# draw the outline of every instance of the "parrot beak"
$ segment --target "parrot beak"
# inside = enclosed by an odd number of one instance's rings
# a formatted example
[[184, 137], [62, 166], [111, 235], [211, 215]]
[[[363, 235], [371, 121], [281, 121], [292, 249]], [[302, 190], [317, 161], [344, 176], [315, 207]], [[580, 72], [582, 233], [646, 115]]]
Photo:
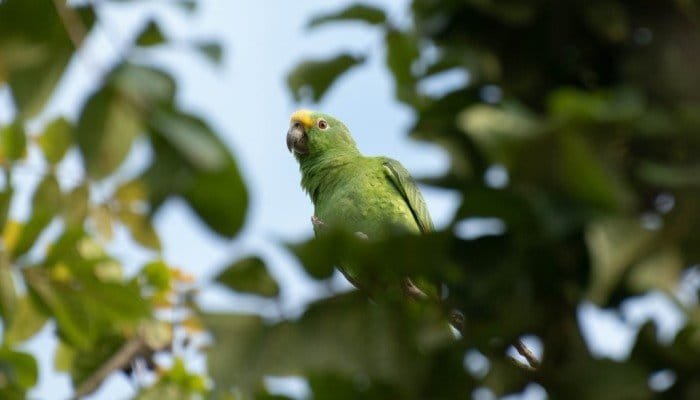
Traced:
[[295, 121], [292, 125], [288, 131], [286, 139], [287, 147], [289, 151], [302, 155], [308, 154], [307, 137], [306, 131], [301, 123]]

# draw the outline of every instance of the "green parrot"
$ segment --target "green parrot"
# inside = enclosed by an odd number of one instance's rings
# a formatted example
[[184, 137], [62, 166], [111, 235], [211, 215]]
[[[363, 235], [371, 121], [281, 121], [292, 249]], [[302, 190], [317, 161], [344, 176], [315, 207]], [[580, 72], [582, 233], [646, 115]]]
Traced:
[[[292, 115], [286, 139], [288, 149], [293, 153], [300, 166], [302, 187], [309, 195], [315, 207], [312, 219], [317, 236], [326, 226], [347, 231], [370, 240], [381, 240], [393, 234], [406, 233], [420, 234], [433, 231], [433, 224], [421, 192], [407, 170], [397, 161], [387, 157], [370, 157], [361, 155], [349, 130], [341, 121], [327, 114], [306, 110], [299, 110]], [[360, 290], [371, 285], [366, 280], [366, 273], [353, 265], [340, 265], [340, 271]], [[426, 290], [418, 289], [407, 277], [404, 281], [405, 289], [411, 297], [424, 297]]]

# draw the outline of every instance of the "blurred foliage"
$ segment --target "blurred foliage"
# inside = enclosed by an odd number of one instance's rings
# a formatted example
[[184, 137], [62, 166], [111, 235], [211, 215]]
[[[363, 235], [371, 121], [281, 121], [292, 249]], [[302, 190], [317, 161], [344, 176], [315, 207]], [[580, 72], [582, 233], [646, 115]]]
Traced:
[[[349, 70], [360, 72], [364, 60], [380, 56], [393, 80], [396, 99], [416, 113], [410, 137], [442, 145], [451, 160], [447, 173], [422, 179], [427, 184], [462, 194], [462, 200], [449, 226], [426, 236], [398, 236], [374, 243], [331, 231], [321, 237], [286, 245], [312, 278], [326, 284], [339, 260], [369, 265], [378, 287], [407, 275], [442, 282], [447, 293], [440, 303], [411, 301], [391, 290], [368, 299], [364, 292], [330, 293], [294, 317], [195, 311], [193, 279], [160, 259], [161, 243], [152, 224], [157, 211], [171, 198], [180, 197], [212, 231], [228, 239], [237, 235], [245, 221], [248, 197], [234, 157], [208, 122], [177, 107], [177, 84], [169, 72], [133, 61], [129, 49], [143, 53], [170, 43], [157, 21], [146, 22], [118, 63], [105, 67], [99, 84], [88, 94], [76, 117], [50, 116], [47, 123], [36, 122], [96, 19], [92, 3], [39, 0], [0, 1], [0, 85], [12, 95], [13, 120], [0, 122], [0, 227], [0, 314], [3, 334], [0, 350], [0, 399], [23, 399], [38, 380], [38, 364], [23, 345], [48, 325], [60, 342], [54, 353], [54, 370], [70, 374], [78, 397], [96, 390], [110, 372], [138, 373], [136, 359], [153, 371], [154, 381], [137, 392], [136, 398], [286, 399], [270, 392], [265, 376], [304, 377], [313, 399], [466, 399], [487, 391], [500, 398], [537, 385], [552, 399], [700, 399], [700, 314], [697, 279], [700, 260], [700, 76], [700, 7], [693, 1], [411, 0], [411, 21], [397, 24], [379, 8], [358, 4], [311, 19], [309, 29], [355, 22], [380, 33], [382, 54], [342, 54], [303, 62], [287, 76], [291, 94], [298, 100], [318, 101]], [[662, 293], [684, 317], [684, 326], [671, 340], [660, 343], [653, 321], [641, 327], [629, 356], [620, 361], [592, 355], [583, 337], [577, 310], [588, 301], [617, 312], [630, 301], [650, 292]], [[231, 262], [215, 279], [228, 289], [273, 303], [283, 301], [284, 287], [259, 256], [247, 256]], [[148, 249], [153, 259], [135, 272], [108, 249], [116, 230], [129, 233], [133, 246]], [[522, 368], [506, 355], [523, 336], [537, 337], [543, 350], [539, 369]], [[27, 218], [15, 215], [22, 168], [38, 174]], [[203, 330], [209, 331], [208, 374], [191, 371], [181, 349], [199, 351]], [[462, 234], [460, 226], [484, 219], [499, 221], [505, 229], [476, 237]], [[69, 184], [58, 178], [57, 169], [78, 156], [85, 176]], [[221, 45], [193, 40], [190, 48], [216, 63], [223, 58]], [[129, 155], [146, 147], [148, 156], [143, 170], [127, 174]], [[446, 320], [457, 309], [465, 320], [459, 335], [452, 334]], [[167, 1], [185, 13], [196, 11], [196, 1]], [[436, 82], [448, 83], [440, 93], [426, 89]], [[660, 373], [670, 377], [664, 385], [653, 384]], [[28, 158], [31, 153], [41, 158], [38, 166]], [[139, 2], [124, 0], [125, 6], [139, 7]], [[454, 73], [466, 78], [454, 83]]]
[[[554, 399], [694, 399], [700, 397], [700, 314], [697, 279], [700, 256], [700, 186], [697, 181], [700, 162], [700, 7], [693, 1], [564, 1], [412, 0], [410, 23], [395, 23], [378, 8], [358, 4], [313, 18], [308, 28], [358, 22], [381, 33], [384, 51], [303, 62], [288, 75], [289, 88], [295, 98], [317, 101], [359, 60], [381, 57], [393, 79], [396, 99], [416, 112], [410, 137], [441, 145], [452, 160], [445, 175], [423, 178], [426, 184], [460, 193], [463, 198], [451, 224], [441, 232], [421, 237], [396, 237], [381, 243], [366, 243], [334, 233], [288, 246], [313, 278], [326, 280], [339, 260], [369, 264], [379, 285], [402, 276], [422, 276], [443, 282], [448, 294], [440, 305], [407, 302], [389, 292], [368, 302], [362, 294], [338, 295], [316, 302], [298, 319], [269, 322], [253, 316], [206, 315], [218, 344], [209, 359], [212, 376], [219, 387], [268, 399], [261, 378], [266, 375], [301, 376], [308, 380], [312, 398], [469, 398], [485, 390], [498, 397], [519, 393], [536, 384]], [[640, 330], [631, 353], [621, 361], [593, 355], [584, 340], [577, 310], [587, 301], [612, 311], [650, 292], [662, 293], [684, 317], [684, 327], [669, 342], [659, 343], [652, 320]], [[537, 337], [542, 347], [541, 367], [533, 371], [515, 366], [505, 354], [523, 336]], [[478, 224], [483, 217], [501, 222], [502, 232], [465, 237], [458, 227], [466, 223]], [[446, 316], [454, 308], [464, 313], [464, 327], [459, 338], [443, 338]], [[474, 353], [483, 361], [478, 369], [472, 361]], [[659, 372], [671, 378], [658, 384]]]
[[[139, 359], [155, 371], [155, 382], [138, 394], [138, 398], [191, 398], [205, 395], [209, 389], [204, 374], [188, 372], [173, 343], [203, 335], [203, 327], [186, 302], [194, 289], [192, 278], [160, 260], [161, 243], [153, 226], [153, 218], [166, 200], [180, 196], [212, 231], [228, 239], [236, 235], [244, 224], [248, 195], [234, 158], [215, 131], [203, 120], [180, 109], [174, 100], [178, 87], [169, 72], [137, 62], [131, 51], [147, 54], [147, 50], [170, 43], [156, 21], [148, 21], [114, 65], [99, 65], [86, 53], [76, 54], [91, 33], [97, 14], [92, 3], [42, 0], [9, 0], [0, 2], [0, 88], [10, 93], [13, 120], [0, 121], [0, 233], [0, 315], [2, 323], [2, 345], [0, 349], [0, 399], [25, 399], [40, 374], [34, 356], [24, 352], [26, 342], [43, 330], [59, 340], [53, 356], [55, 371], [69, 373], [78, 398], [95, 391], [109, 374], [122, 370], [130, 373]], [[75, 117], [47, 115], [45, 108], [55, 94], [58, 82], [70, 73], [69, 65], [75, 58], [101, 76], [80, 107]], [[153, 261], [138, 270], [110, 252], [110, 245], [118, 230], [129, 232], [131, 248], [145, 248]], [[218, 43], [192, 41], [191, 49], [216, 62], [223, 57]], [[147, 154], [140, 170], [125, 165], [125, 161], [137, 150]], [[83, 169], [67, 179], [59, 170], [78, 160]], [[173, 7], [181, 6], [184, 13], [195, 11], [195, 1], [171, 1]], [[170, 354], [173, 363], [154, 365], [154, 353]], [[18, 193], [30, 190], [31, 205]], [[20, 180], [30, 175], [37, 185]], [[14, 210], [29, 209], [26, 218]], [[142, 7], [134, 1], [129, 7]]]

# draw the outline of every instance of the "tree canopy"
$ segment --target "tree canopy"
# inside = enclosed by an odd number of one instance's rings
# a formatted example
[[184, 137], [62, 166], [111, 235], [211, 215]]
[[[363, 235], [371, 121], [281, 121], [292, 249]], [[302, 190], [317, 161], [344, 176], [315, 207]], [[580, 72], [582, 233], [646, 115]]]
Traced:
[[[313, 239], [280, 244], [296, 257], [310, 277], [322, 282], [330, 278], [338, 259], [376, 266], [377, 276], [417, 276], [443, 283], [446, 295], [439, 304], [367, 297], [363, 292], [335, 293], [310, 305], [300, 317], [271, 319], [252, 314], [206, 312], [191, 300], [196, 286], [187, 275], [159, 260], [160, 242], [151, 220], [167, 199], [179, 196], [214, 233], [226, 238], [237, 236], [244, 222], [249, 198], [234, 156], [207, 121], [178, 107], [176, 81], [164, 70], [139, 62], [128, 53], [106, 72], [75, 118], [59, 117], [37, 128], [35, 123], [97, 19], [91, 3], [67, 4], [61, 0], [7, 0], [0, 2], [0, 84], [11, 93], [15, 119], [0, 126], [0, 228], [0, 312], [3, 336], [0, 351], [0, 398], [22, 399], [38, 380], [37, 362], [21, 345], [51, 322], [60, 341], [54, 357], [56, 371], [69, 372], [78, 397], [95, 391], [107, 375], [122, 370], [132, 374], [132, 361], [139, 359], [152, 366], [154, 353], [167, 352], [175, 361], [156, 370], [156, 382], [141, 389], [136, 398], [284, 399], [266, 392], [265, 376], [298, 376], [307, 380], [313, 399], [464, 398], [491, 393], [499, 397], [539, 386], [551, 398], [584, 399], [700, 399], [700, 311], [699, 306], [700, 212], [700, 5], [692, 1], [411, 0], [409, 21], [396, 22], [380, 8], [361, 3], [310, 19], [308, 29], [351, 23], [380, 32], [381, 52], [305, 60], [286, 77], [292, 97], [318, 103], [341, 75], [374, 57], [382, 57], [394, 84], [396, 100], [415, 112], [409, 137], [443, 146], [451, 161], [446, 174], [420, 178], [421, 183], [461, 193], [461, 203], [450, 224], [435, 233], [368, 242], [336, 232]], [[661, 342], [653, 320], [640, 328], [630, 354], [620, 361], [593, 355], [585, 341], [577, 315], [581, 305], [590, 302], [612, 311], [647, 293], [661, 293], [684, 318], [684, 327], [668, 342]], [[234, 261], [215, 280], [229, 289], [279, 302], [280, 289], [262, 258], [254, 255]], [[133, 274], [124, 273], [123, 261], [104, 250], [115, 229], [125, 228], [136, 246], [152, 249], [153, 259]], [[30, 216], [19, 219], [9, 211], [16, 198], [17, 174], [34, 154], [40, 156], [41, 180], [33, 191]], [[208, 334], [208, 375], [193, 373], [174, 349], [179, 346], [195, 346]], [[154, 21], [134, 38], [130, 51], [145, 51], [169, 42]], [[535, 368], [510, 356], [522, 338], [542, 348]], [[80, 159], [83, 175], [69, 186], [56, 178], [62, 161], [71, 157]], [[191, 42], [191, 49], [216, 62], [222, 55], [216, 43]], [[131, 151], [148, 149], [148, 164], [135, 172], [126, 166]], [[458, 337], [450, 333], [446, 322], [455, 309], [464, 317]], [[464, 226], [488, 221], [497, 228], [474, 235], [465, 234]], [[172, 0], [171, 6], [191, 10], [197, 2]], [[440, 81], [451, 84], [437, 93], [429, 87]]]

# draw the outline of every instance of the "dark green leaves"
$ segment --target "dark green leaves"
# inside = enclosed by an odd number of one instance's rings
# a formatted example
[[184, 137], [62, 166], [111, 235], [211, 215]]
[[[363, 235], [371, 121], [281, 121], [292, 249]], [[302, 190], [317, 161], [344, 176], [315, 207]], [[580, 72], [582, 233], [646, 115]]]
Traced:
[[135, 138], [142, 133], [144, 127], [141, 112], [129, 99], [112, 87], [106, 87], [95, 94], [90, 98], [84, 108], [76, 128], [76, 139], [84, 160], [86, 170], [92, 178], [103, 178], [115, 171], [125, 159]]
[[4, 347], [0, 349], [0, 374], [4, 379], [3, 385], [0, 386], [0, 398], [11, 400], [20, 400], [25, 398], [27, 390], [32, 387], [37, 383], [38, 375], [38, 369], [37, 364], [33, 357], [26, 353], [15, 351]]
[[386, 34], [386, 60], [387, 66], [391, 72], [395, 82], [396, 98], [403, 102], [410, 102], [415, 101], [415, 83], [416, 79], [413, 74], [413, 66], [419, 56], [419, 51], [417, 37], [408, 32], [405, 32], [393, 29], [389, 29]]
[[136, 42], [140, 46], [151, 46], [158, 45], [164, 43], [166, 39], [160, 29], [159, 25], [154, 21], [150, 20], [138, 36]]
[[363, 22], [372, 25], [378, 25], [386, 22], [386, 14], [380, 9], [375, 7], [359, 4], [355, 4], [335, 13], [326, 14], [315, 17], [309, 22], [308, 27], [313, 28], [332, 22], [351, 21]]
[[274, 279], [270, 276], [263, 260], [255, 256], [250, 256], [237, 261], [232, 264], [217, 276], [216, 281], [223, 284], [236, 291], [255, 294], [266, 297], [276, 297], [279, 293], [279, 287]]
[[285, 321], [267, 326], [260, 318], [251, 316], [211, 314], [204, 316], [204, 321], [211, 327], [217, 344], [216, 350], [209, 354], [209, 368], [219, 389], [227, 390], [233, 387], [248, 391], [256, 389], [264, 375], [287, 375], [303, 373], [335, 373], [352, 376], [361, 375], [367, 380], [381, 382], [395, 386], [405, 393], [417, 388], [420, 382], [416, 380], [429, 366], [422, 361], [420, 349], [430, 351], [448, 344], [451, 339], [449, 331], [432, 309], [401, 311], [383, 304], [372, 304], [359, 292], [315, 303], [298, 321]]
[[363, 62], [364, 58], [347, 54], [343, 54], [329, 59], [308, 61], [300, 64], [292, 71], [287, 75], [287, 84], [297, 102], [303, 99], [318, 102], [335, 81], [344, 73], [353, 67]]
[[248, 202], [248, 196], [237, 166], [225, 146], [215, 135], [208, 125], [200, 119], [177, 111], [164, 109], [157, 113], [151, 122], [152, 138], [156, 156], [156, 161], [145, 175], [146, 180], [150, 187], [151, 202], [157, 207], [165, 197], [172, 194], [183, 196], [192, 208], [209, 227], [221, 235], [230, 237], [236, 234], [243, 225]]
[[32, 247], [39, 236], [52, 220], [55, 215], [60, 211], [61, 203], [61, 191], [55, 177], [51, 175], [47, 175], [39, 184], [35, 191], [32, 201], [32, 214], [28, 221], [20, 226], [16, 235], [10, 235], [12, 239], [6, 239], [5, 247], [9, 250], [11, 257], [15, 258], [24, 254]]
[[[74, 46], [54, 5], [44, 0], [7, 0], [0, 3], [0, 67], [0, 82], [8, 82], [21, 119], [32, 117], [39, 113], [55, 88], [73, 54]], [[89, 31], [94, 20], [94, 16], [90, 7], [69, 7], [61, 2], [60, 7], [68, 10], [74, 24], [73, 31], [75, 40], [81, 41]]]

